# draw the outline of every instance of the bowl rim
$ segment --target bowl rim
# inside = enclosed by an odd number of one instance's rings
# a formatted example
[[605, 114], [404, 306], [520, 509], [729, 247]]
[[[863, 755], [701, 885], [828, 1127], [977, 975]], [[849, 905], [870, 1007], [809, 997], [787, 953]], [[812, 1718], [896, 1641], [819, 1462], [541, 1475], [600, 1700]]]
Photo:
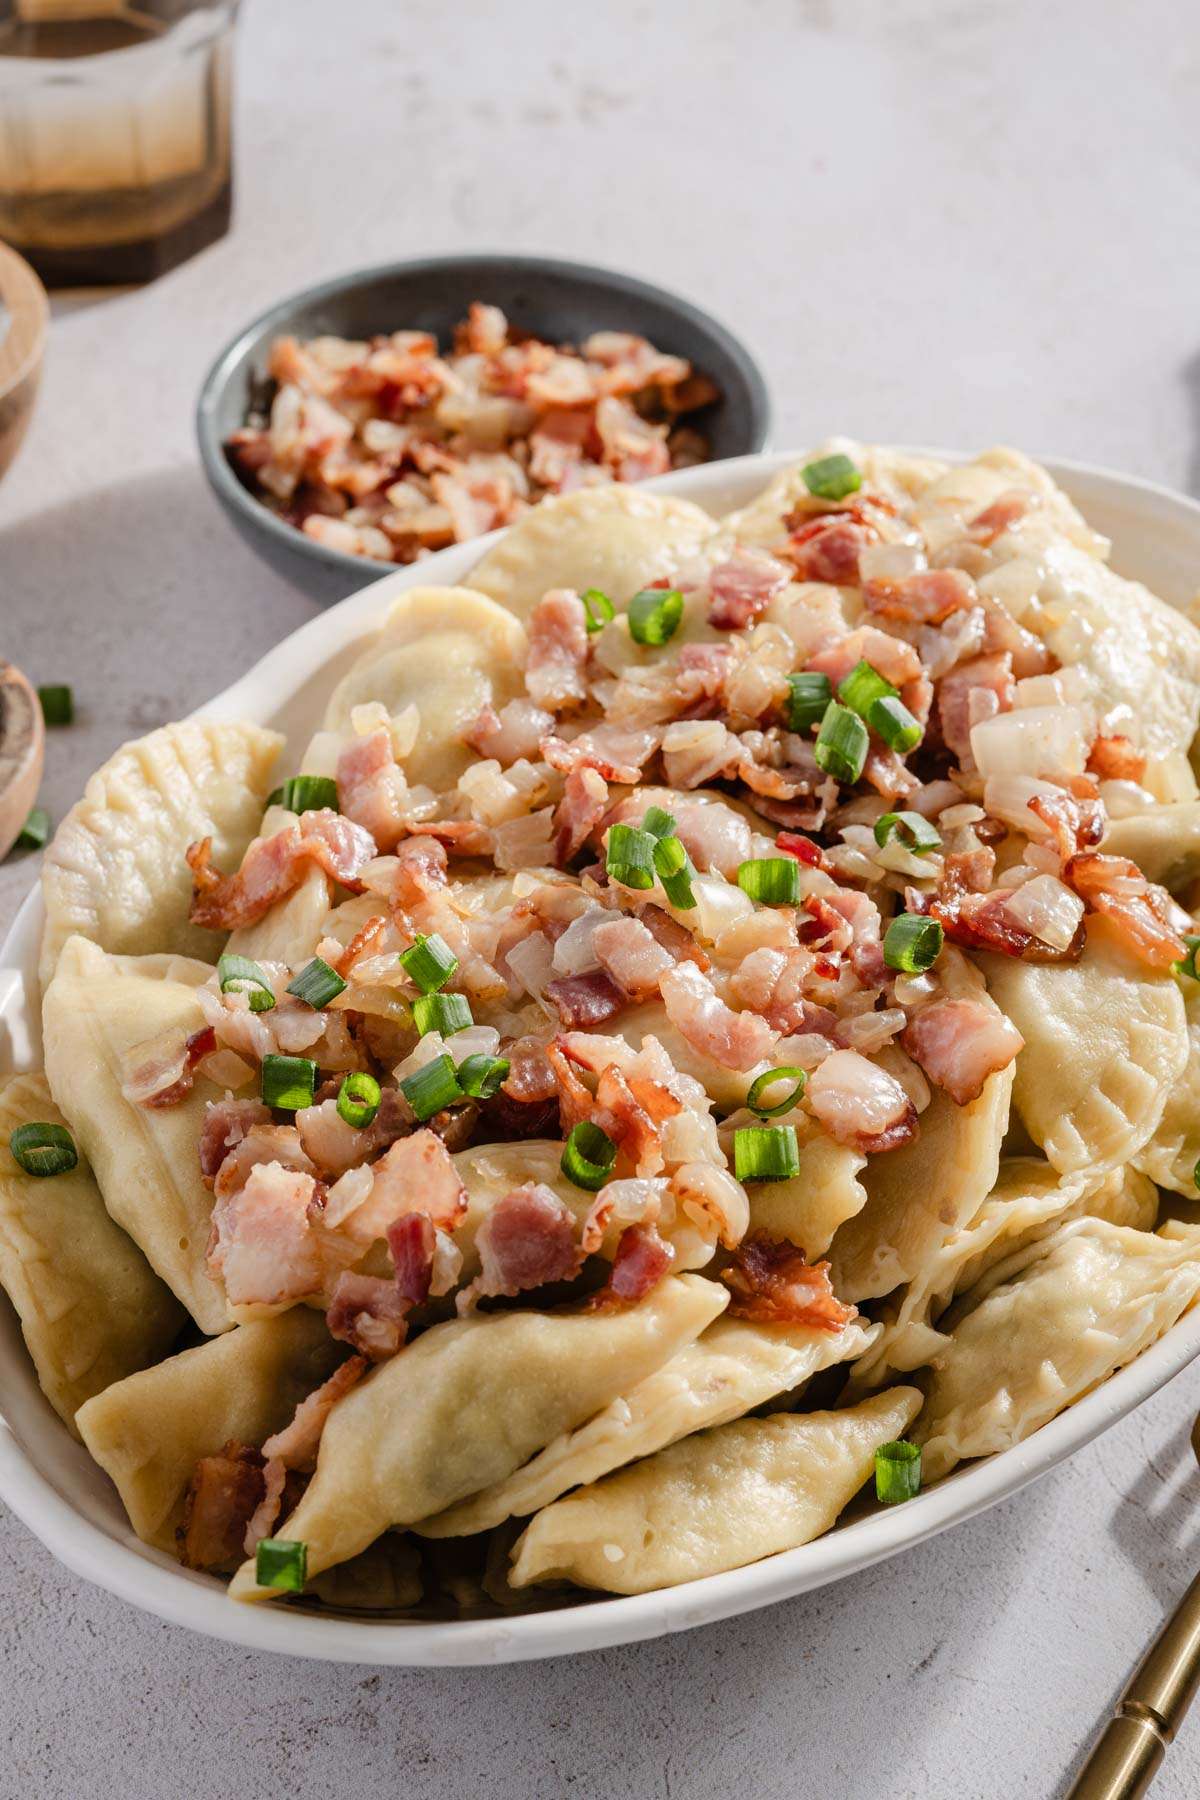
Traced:
[[[0, 1496], [45, 1545], [73, 1572], [163, 1620], [251, 1649], [384, 1666], [441, 1667], [515, 1662], [622, 1645], [746, 1613], [856, 1573], [988, 1508], [1038, 1478], [1144, 1401], [1200, 1355], [1200, 1305], [1185, 1313], [1156, 1343], [1022, 1443], [962, 1467], [906, 1505], [861, 1517], [805, 1545], [731, 1571], [647, 1595], [588, 1598], [566, 1608], [493, 1618], [441, 1621], [358, 1618], [231, 1602], [217, 1579], [187, 1571], [122, 1528], [104, 1529], [39, 1467], [11, 1424], [0, 1415]], [[496, 533], [394, 571], [302, 624], [193, 717], [267, 716], [304, 687], [334, 645], [341, 648], [376, 625], [393, 596], [430, 578], [465, 581], [473, 564], [503, 533]], [[647, 485], [660, 492], [721, 505], [725, 487], [743, 485], [741, 505], [776, 472], [798, 461], [797, 453], [760, 453], [674, 473]], [[19, 1018], [24, 969], [35, 963], [41, 913], [40, 887], [33, 886], [0, 948], [0, 1020], [11, 1027], [17, 1063], [29, 1064], [33, 1053]], [[1080, 463], [1047, 458], [1046, 467], [1069, 486], [1073, 477], [1110, 486], [1114, 498], [1134, 496], [1148, 525], [1156, 509], [1183, 521], [1200, 550], [1200, 503], [1154, 483]], [[44, 1402], [37, 1428], [23, 1421], [26, 1436], [66, 1433]], [[914, 449], [912, 453], [962, 461], [962, 453]], [[33, 1378], [18, 1332], [17, 1347], [28, 1387]]]
[[[572, 259], [487, 250], [385, 262], [357, 269], [308, 285], [263, 309], [228, 340], [210, 365], [199, 392], [195, 410], [195, 427], [201, 461], [210, 486], [224, 503], [234, 507], [248, 523], [265, 531], [269, 538], [331, 571], [362, 576], [365, 559], [322, 545], [281, 519], [241, 483], [230, 467], [216, 423], [217, 411], [235, 365], [253, 340], [274, 322], [303, 307], [318, 304], [355, 287], [391, 275], [431, 275], [451, 267], [470, 270], [524, 270], [582, 278], [670, 308], [695, 327], [719, 339], [747, 385], [749, 396], [749, 455], [762, 454], [769, 441], [773, 420], [772, 401], [760, 363], [743, 339], [724, 320], [683, 295], [623, 271]], [[389, 573], [387, 565], [373, 565]]]

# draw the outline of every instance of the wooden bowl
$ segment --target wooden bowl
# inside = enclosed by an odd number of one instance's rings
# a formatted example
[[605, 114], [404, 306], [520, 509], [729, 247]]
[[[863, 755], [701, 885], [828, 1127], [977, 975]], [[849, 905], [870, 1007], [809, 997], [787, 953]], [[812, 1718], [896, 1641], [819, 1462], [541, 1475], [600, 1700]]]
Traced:
[[7, 321], [0, 320], [0, 478], [13, 461], [31, 418], [40, 377], [49, 322], [49, 308], [45, 289], [29, 265], [13, 250], [0, 243], [0, 302], [7, 313]]

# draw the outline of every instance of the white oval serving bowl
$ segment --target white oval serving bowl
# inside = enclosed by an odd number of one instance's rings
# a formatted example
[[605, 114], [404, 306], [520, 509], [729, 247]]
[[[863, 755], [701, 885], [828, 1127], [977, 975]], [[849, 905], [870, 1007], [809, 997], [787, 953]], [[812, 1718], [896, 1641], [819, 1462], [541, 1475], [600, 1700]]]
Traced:
[[[0, 1294], [0, 1496], [70, 1570], [167, 1621], [254, 1649], [381, 1665], [439, 1666], [511, 1662], [611, 1646], [689, 1628], [770, 1604], [859, 1571], [993, 1505], [1044, 1473], [1127, 1414], [1200, 1354], [1200, 1306], [1184, 1316], [1157, 1344], [1023, 1444], [962, 1469], [904, 1506], [858, 1518], [805, 1546], [735, 1571], [644, 1596], [587, 1599], [540, 1613], [442, 1622], [330, 1615], [291, 1607], [247, 1607], [230, 1601], [218, 1579], [190, 1571], [135, 1538], [109, 1480], [67, 1432], [40, 1393], [12, 1308]], [[329, 687], [398, 593], [415, 584], [462, 582], [494, 537], [457, 547], [385, 577], [314, 619], [275, 648], [230, 688], [200, 710], [205, 717], [254, 719], [285, 730], [292, 744], [305, 742]], [[1048, 466], [1097, 529], [1114, 539], [1113, 566], [1144, 581], [1175, 606], [1186, 607], [1200, 580], [1200, 505], [1161, 488], [1077, 464], [1050, 462]], [[36, 965], [43, 911], [37, 890], [23, 904], [0, 954], [0, 1068], [37, 1066], [40, 1034]], [[688, 497], [717, 514], [744, 503], [795, 456], [768, 453], [697, 468], [649, 483], [652, 489]]]

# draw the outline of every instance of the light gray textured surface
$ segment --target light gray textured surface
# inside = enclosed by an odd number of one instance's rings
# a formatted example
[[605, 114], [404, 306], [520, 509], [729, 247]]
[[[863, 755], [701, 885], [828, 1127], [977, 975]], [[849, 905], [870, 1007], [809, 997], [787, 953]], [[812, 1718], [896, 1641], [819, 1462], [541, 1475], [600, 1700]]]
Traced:
[[[782, 0], [460, 4], [259, 0], [247, 9], [240, 61], [237, 228], [225, 242], [146, 291], [58, 305], [42, 402], [25, 452], [0, 490], [0, 649], [43, 681], [74, 681], [81, 723], [51, 739], [45, 798], [58, 815], [119, 740], [188, 710], [313, 610], [235, 543], [206, 495], [192, 450], [189, 409], [217, 345], [276, 294], [355, 264], [446, 248], [518, 248], [605, 260], [683, 289], [741, 327], [766, 362], [783, 446], [841, 429], [870, 437], [970, 445], [1002, 440], [1200, 488], [1200, 314], [1197, 310], [1200, 23], [1166, 0], [1044, 4]], [[1192, 1372], [1035, 1489], [901, 1560], [771, 1611], [668, 1641], [556, 1664], [436, 1674], [279, 1662], [184, 1636], [68, 1577], [12, 1517], [0, 1515], [0, 1795], [178, 1797], [408, 1795], [414, 1799], [703, 1796], [1053, 1796], [1161, 1615], [1197, 1567], [1200, 1480], [1186, 1443], [1200, 1384]], [[1168, 1800], [1200, 1791], [1200, 1721], [1192, 1721], [1154, 1791]], [[28, 857], [0, 869], [0, 924], [6, 924], [35, 871]]]

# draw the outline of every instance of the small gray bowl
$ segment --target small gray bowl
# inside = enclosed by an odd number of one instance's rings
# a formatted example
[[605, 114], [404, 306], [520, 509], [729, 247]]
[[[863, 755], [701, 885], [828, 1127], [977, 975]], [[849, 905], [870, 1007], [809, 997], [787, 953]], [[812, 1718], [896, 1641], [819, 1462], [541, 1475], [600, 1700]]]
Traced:
[[390, 264], [334, 278], [277, 303], [245, 327], [218, 356], [202, 387], [197, 410], [198, 445], [207, 479], [236, 529], [273, 568], [318, 600], [330, 603], [379, 579], [388, 566], [320, 546], [266, 508], [239, 480], [226, 457], [224, 443], [245, 421], [254, 384], [263, 376], [270, 343], [277, 335], [365, 337], [404, 328], [426, 329], [445, 344], [474, 299], [497, 304], [519, 328], [553, 341], [579, 342], [595, 329], [627, 330], [643, 335], [665, 351], [684, 356], [716, 383], [722, 398], [697, 417], [711, 444], [713, 461], [761, 451], [767, 439], [771, 409], [762, 375], [750, 353], [726, 327], [682, 298], [624, 274], [563, 260], [479, 253]]

